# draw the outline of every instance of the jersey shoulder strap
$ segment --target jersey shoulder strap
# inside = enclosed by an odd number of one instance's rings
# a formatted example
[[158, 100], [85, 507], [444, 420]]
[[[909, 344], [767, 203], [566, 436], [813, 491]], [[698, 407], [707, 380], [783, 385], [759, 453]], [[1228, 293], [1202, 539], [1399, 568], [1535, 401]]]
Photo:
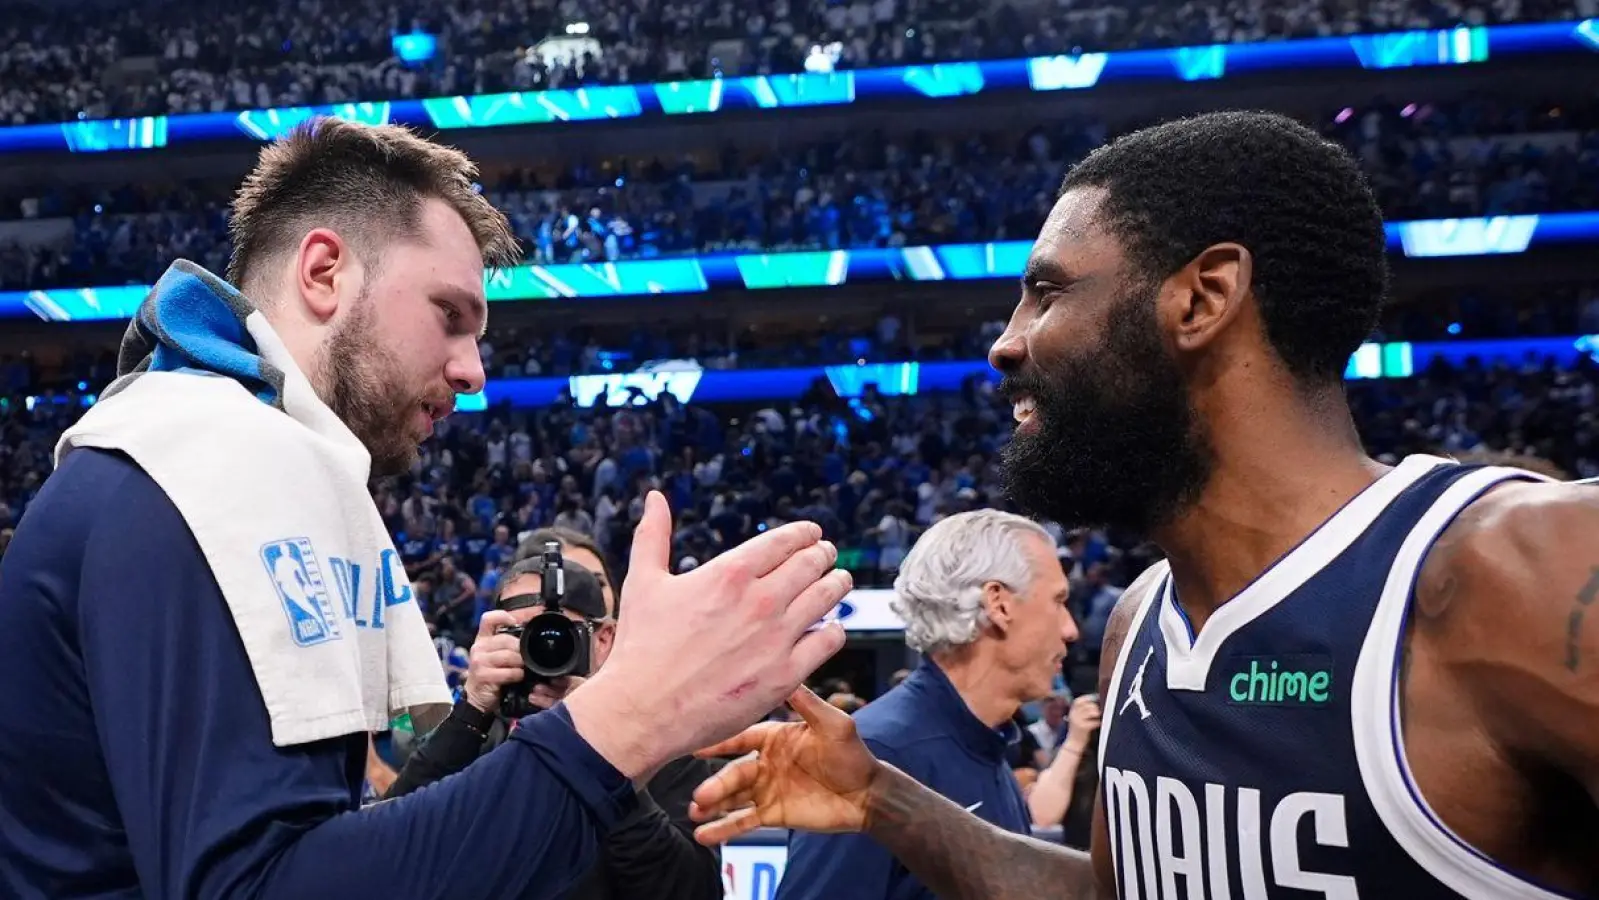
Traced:
[[1115, 713], [1113, 699], [1120, 696], [1126, 663], [1132, 648], [1137, 642], [1150, 611], [1156, 604], [1170, 575], [1170, 563], [1164, 559], [1152, 565], [1128, 591], [1142, 591], [1142, 596], [1137, 597], [1135, 611], [1119, 648], [1109, 684], [1109, 694], [1100, 698], [1102, 717], [1098, 750], [1098, 767], [1103, 771], [1106, 749], [1109, 745], [1109, 735], [1115, 719]]
[[1405, 756], [1400, 708], [1399, 662], [1415, 587], [1431, 547], [1465, 509], [1496, 487], [1514, 481], [1550, 482], [1554, 480], [1526, 470], [1503, 467], [1481, 467], [1466, 471], [1441, 494], [1414, 525], [1395, 555], [1356, 667], [1350, 700], [1356, 761], [1366, 794], [1383, 825], [1407, 854], [1452, 891], [1469, 900], [1561, 900], [1561, 896], [1529, 882], [1475, 850], [1440, 819], [1420, 793]]

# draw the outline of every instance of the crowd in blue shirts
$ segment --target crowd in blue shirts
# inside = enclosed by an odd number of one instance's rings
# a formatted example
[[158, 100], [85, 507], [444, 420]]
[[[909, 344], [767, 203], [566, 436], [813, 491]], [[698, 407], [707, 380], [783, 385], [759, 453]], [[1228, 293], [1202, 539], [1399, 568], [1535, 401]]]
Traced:
[[[834, 249], [1031, 239], [1044, 221], [1065, 168], [1114, 135], [1102, 122], [1069, 120], [1033, 129], [952, 137], [925, 133], [904, 136], [866, 135], [825, 140], [771, 154], [728, 147], [690, 160], [604, 159], [561, 170], [500, 169], [485, 177], [485, 191], [507, 214], [531, 262], [542, 264], [619, 260], [723, 251]], [[1480, 98], [1451, 103], [1384, 103], [1328, 110], [1318, 120], [1326, 134], [1345, 143], [1360, 159], [1390, 219], [1403, 220], [1599, 209], [1599, 104], [1591, 100], [1562, 106], [1507, 104]], [[53, 187], [44, 183], [0, 198], [0, 216], [39, 223], [0, 239], [0, 289], [152, 283], [172, 258], [189, 258], [220, 272], [228, 255], [227, 184], [142, 185], [108, 189]]]

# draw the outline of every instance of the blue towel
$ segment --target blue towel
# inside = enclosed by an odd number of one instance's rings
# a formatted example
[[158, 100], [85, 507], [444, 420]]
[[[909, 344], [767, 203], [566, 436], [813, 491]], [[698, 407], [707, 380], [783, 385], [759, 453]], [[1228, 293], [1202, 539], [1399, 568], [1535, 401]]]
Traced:
[[187, 260], [177, 260], [163, 274], [137, 312], [121, 342], [118, 363], [118, 380], [103, 393], [106, 398], [126, 387], [144, 371], [169, 371], [220, 376], [237, 380], [266, 404], [282, 409], [284, 372], [264, 359], [244, 321], [255, 308], [236, 288], [207, 270]]

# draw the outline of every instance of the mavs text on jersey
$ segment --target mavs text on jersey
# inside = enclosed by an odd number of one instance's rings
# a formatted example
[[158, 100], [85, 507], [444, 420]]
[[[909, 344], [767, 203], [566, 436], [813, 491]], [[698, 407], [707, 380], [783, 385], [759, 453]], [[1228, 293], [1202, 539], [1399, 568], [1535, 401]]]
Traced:
[[1415, 787], [1404, 754], [1398, 707], [1398, 663], [1415, 580], [1429, 548], [1451, 521], [1485, 491], [1511, 480], [1546, 480], [1521, 470], [1459, 465], [1441, 458], [1413, 455], [1383, 476], [1212, 615], [1197, 637], [1174, 596], [1169, 572], [1159, 571], [1138, 604], [1110, 677], [1100, 749], [1101, 787], [1117, 894], [1123, 900], [1352, 900], [1356, 898], [1554, 900], [1562, 896], [1516, 875], [1474, 850], [1439, 821]]

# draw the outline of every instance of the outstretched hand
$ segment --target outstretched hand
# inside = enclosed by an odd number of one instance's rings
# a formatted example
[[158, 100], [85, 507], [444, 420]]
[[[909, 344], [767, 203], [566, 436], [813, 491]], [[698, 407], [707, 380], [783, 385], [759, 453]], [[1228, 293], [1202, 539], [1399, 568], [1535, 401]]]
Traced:
[[853, 719], [802, 686], [789, 697], [789, 705], [803, 718], [799, 723], [761, 723], [726, 741], [696, 753], [701, 757], [742, 756], [695, 789], [689, 817], [702, 824], [696, 830], [696, 840], [708, 846], [721, 844], [764, 825], [818, 832], [854, 832], [866, 828], [870, 787], [881, 766], [858, 736]]
[[848, 571], [836, 569], [837, 551], [814, 522], [793, 522], [768, 531], [720, 554], [692, 572], [672, 574], [670, 561], [673, 520], [663, 495], [651, 491], [635, 534], [622, 606], [629, 612], [618, 621], [612, 650], [604, 666], [565, 698], [565, 706], [579, 734], [622, 773], [633, 779], [695, 749], [730, 736], [777, 705], [844, 644], [844, 630], [836, 621], [815, 627], [854, 586]]

